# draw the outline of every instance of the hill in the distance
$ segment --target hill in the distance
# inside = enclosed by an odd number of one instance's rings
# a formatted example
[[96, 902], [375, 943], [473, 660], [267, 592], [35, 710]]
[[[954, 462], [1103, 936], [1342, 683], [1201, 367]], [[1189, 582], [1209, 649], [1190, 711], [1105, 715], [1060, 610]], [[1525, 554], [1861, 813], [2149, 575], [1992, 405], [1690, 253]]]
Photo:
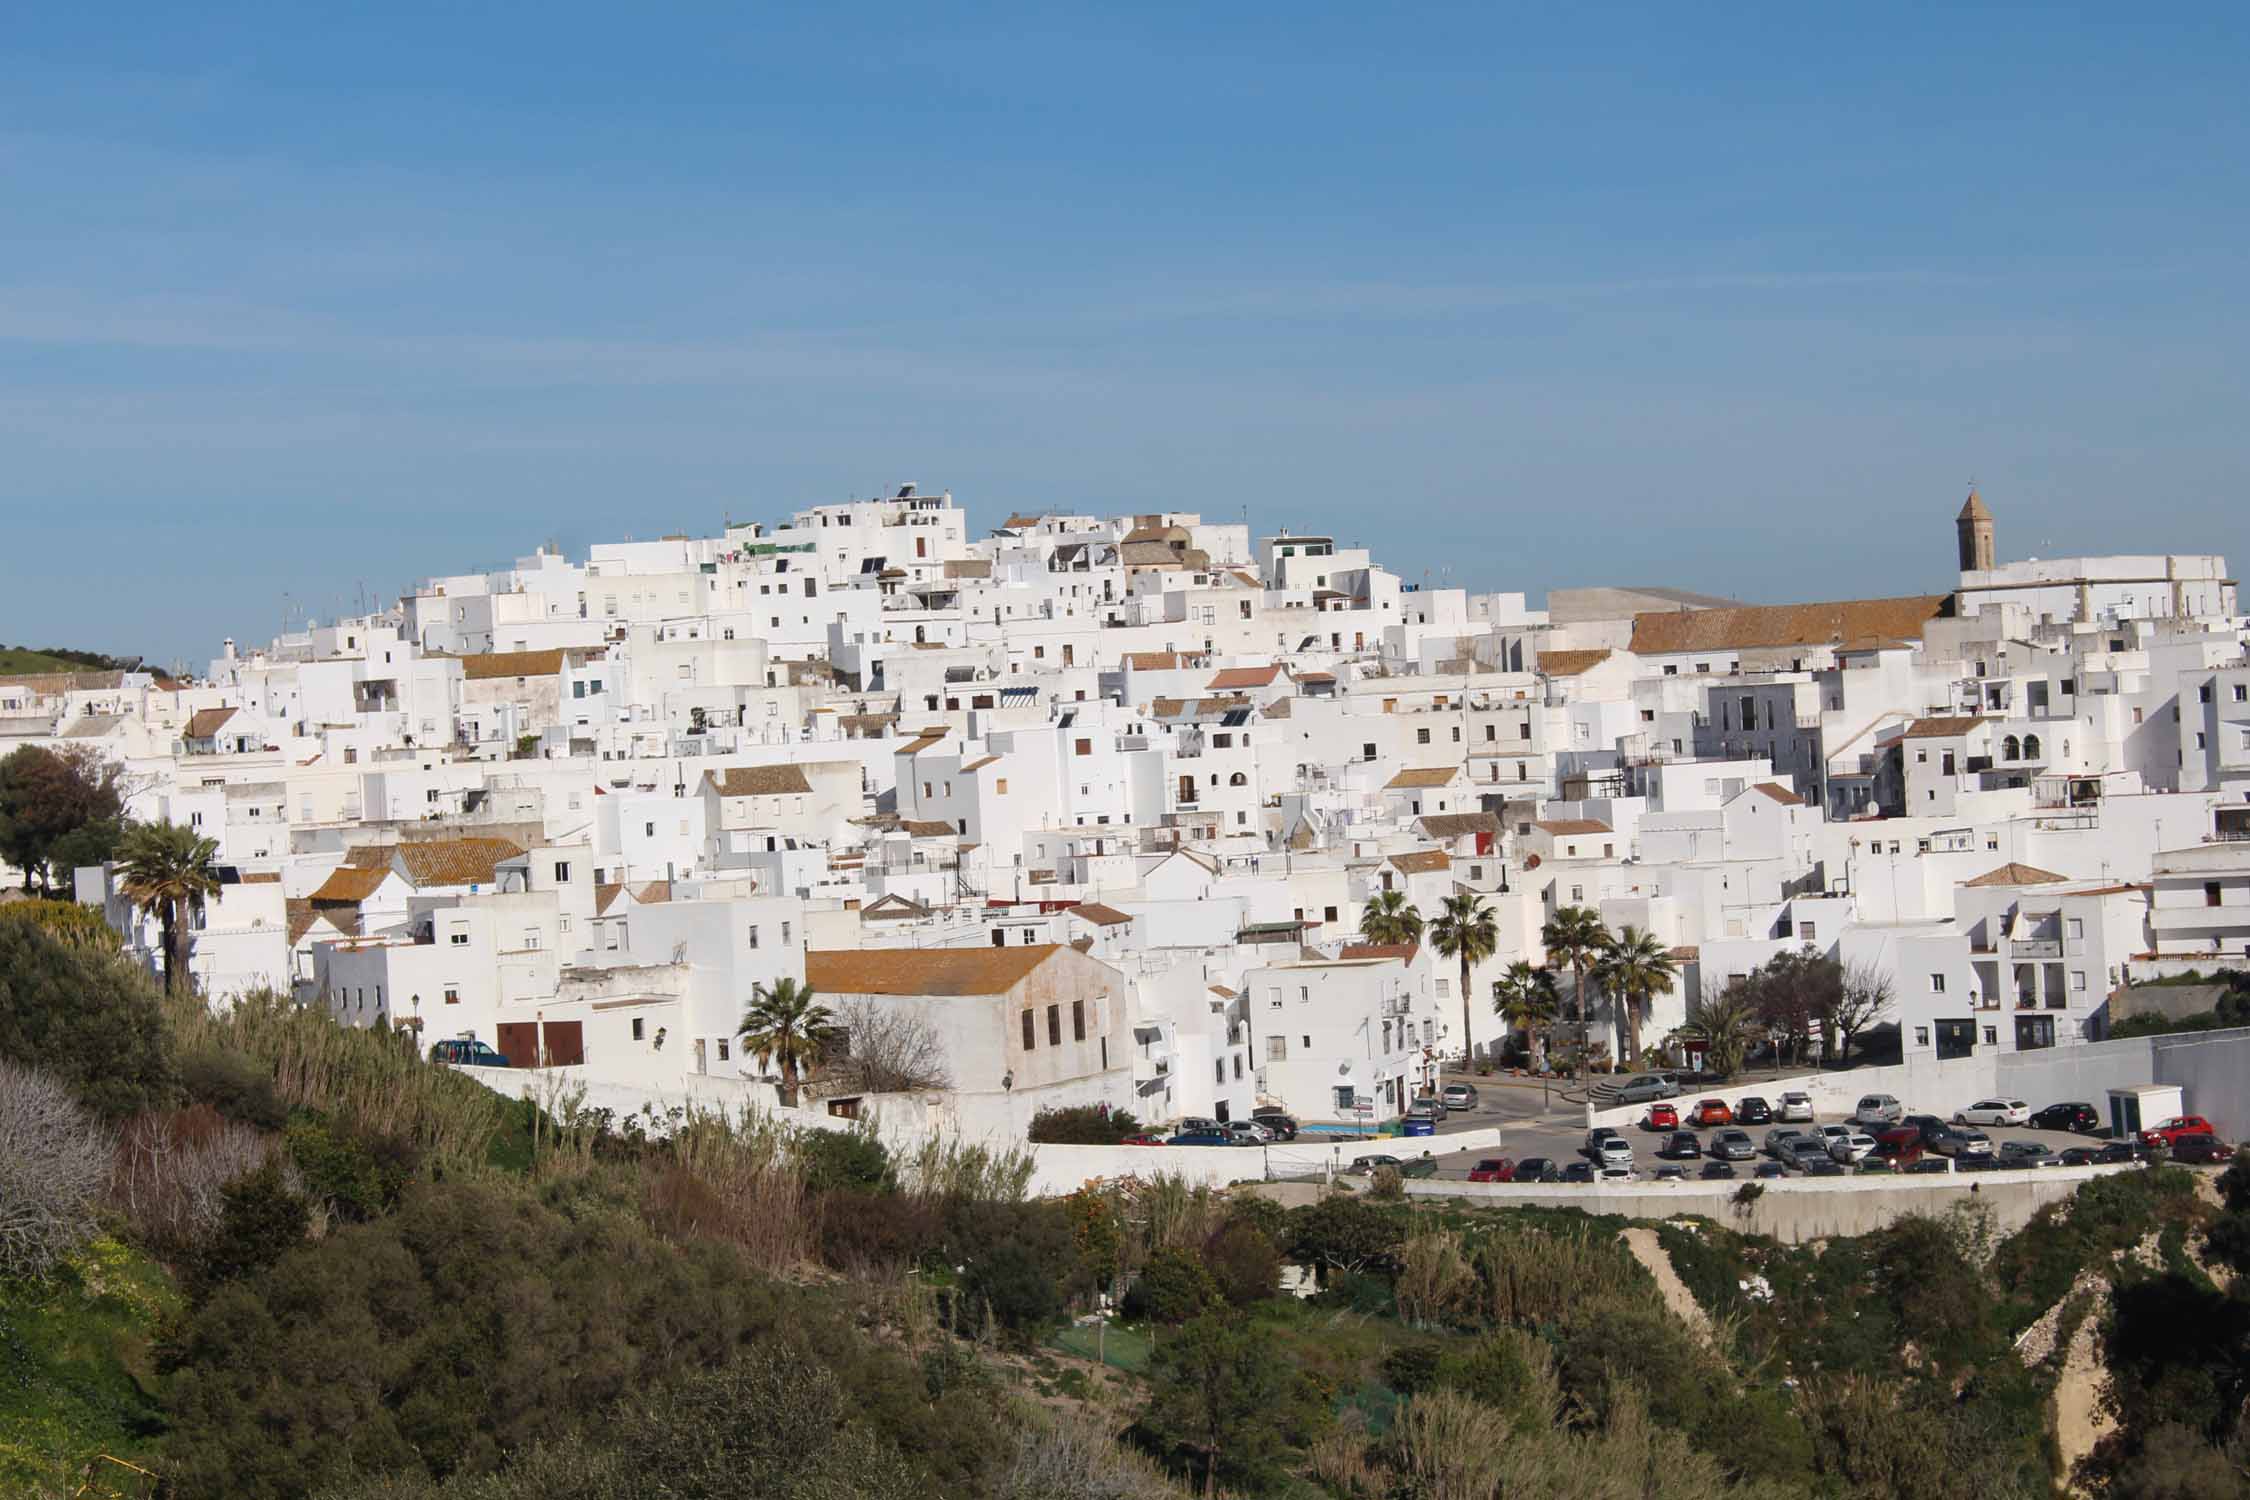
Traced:
[[116, 657], [101, 653], [57, 647], [34, 648], [0, 645], [0, 675], [23, 675], [82, 671], [131, 670], [141, 665], [139, 657]]

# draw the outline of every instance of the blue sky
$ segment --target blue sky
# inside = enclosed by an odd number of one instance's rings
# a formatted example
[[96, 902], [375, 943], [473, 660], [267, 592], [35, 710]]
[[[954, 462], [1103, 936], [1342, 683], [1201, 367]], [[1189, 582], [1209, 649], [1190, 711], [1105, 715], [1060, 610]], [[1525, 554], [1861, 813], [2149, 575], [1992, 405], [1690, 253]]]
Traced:
[[983, 525], [1015, 508], [1184, 509], [1364, 541], [1408, 576], [1488, 588], [1657, 582], [1767, 600], [1926, 590], [1949, 582], [1952, 513], [1973, 475], [1998, 514], [2003, 556], [2141, 550], [2249, 552], [2246, 13], [2238, 8], [1886, 7], [1843, 18], [1802, 8], [1247, 7], [685, 9], [556, 5], [484, 9], [396, 5], [316, 19], [307, 7], [18, 7], [0, 54], [0, 637], [203, 661], [223, 633], [259, 640], [278, 627], [284, 593], [321, 618], [431, 573], [497, 564], [533, 546], [697, 530], [912, 481], [951, 488]]

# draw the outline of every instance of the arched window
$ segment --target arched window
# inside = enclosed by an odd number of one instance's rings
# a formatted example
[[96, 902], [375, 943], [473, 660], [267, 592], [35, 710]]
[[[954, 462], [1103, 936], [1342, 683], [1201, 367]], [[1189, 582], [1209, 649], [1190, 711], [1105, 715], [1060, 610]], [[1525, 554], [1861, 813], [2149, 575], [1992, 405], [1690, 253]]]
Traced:
[[2023, 749], [2025, 759], [2036, 761], [2041, 758], [2041, 743], [2039, 737], [2034, 734], [2025, 736]]
[[2009, 735], [2003, 741], [2002, 758], [2009, 761], [2014, 761], [2021, 758], [2021, 748], [2017, 736]]
[[1243, 787], [1247, 785], [1247, 778], [1245, 773], [1237, 772], [1230, 775], [1228, 783], [1230, 787]]

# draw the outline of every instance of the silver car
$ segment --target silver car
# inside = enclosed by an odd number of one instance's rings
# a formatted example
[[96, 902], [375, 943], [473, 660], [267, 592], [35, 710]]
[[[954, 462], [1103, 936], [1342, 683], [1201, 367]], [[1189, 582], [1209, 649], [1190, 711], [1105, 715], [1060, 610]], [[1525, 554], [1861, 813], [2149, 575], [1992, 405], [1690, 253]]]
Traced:
[[1757, 1145], [1746, 1131], [1730, 1128], [1718, 1131], [1712, 1138], [1707, 1150], [1709, 1156], [1724, 1160], [1749, 1160], [1757, 1155]]
[[1874, 1152], [1877, 1143], [1874, 1137], [1862, 1131], [1852, 1131], [1840, 1137], [1831, 1138], [1828, 1143], [1829, 1155], [1839, 1164], [1854, 1165], [1864, 1160]]
[[2042, 1143], [2028, 1140], [2014, 1139], [2000, 1143], [1995, 1156], [2000, 1166], [2012, 1168], [2032, 1168], [2058, 1166], [2063, 1163], [2060, 1155]]
[[1777, 1121], [1810, 1123], [1814, 1117], [1813, 1103], [1809, 1094], [1801, 1091], [1790, 1091], [1780, 1094], [1774, 1115]]
[[1768, 1131], [1763, 1140], [1761, 1148], [1764, 1154], [1778, 1161], [1785, 1161], [1793, 1141], [1806, 1138], [1806, 1132], [1790, 1127], [1780, 1127]]

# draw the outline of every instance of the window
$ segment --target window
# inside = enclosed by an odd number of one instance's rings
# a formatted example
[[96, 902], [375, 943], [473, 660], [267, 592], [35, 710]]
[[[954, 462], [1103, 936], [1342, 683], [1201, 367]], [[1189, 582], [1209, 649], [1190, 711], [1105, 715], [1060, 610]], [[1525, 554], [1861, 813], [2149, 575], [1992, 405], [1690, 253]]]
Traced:
[[1988, 1025], [1983, 1028], [1983, 1042], [1988, 1046], [1996, 1045], [1997, 1039], [1997, 1030], [1995, 1026]]
[[1285, 1036], [1276, 1035], [1267, 1037], [1266, 1054], [1268, 1062], [1279, 1062], [1286, 1061], [1288, 1056], [1286, 1040]]
[[729, 1039], [722, 1037], [717, 1040], [717, 1059], [725, 1062], [730, 1056], [730, 1044]]
[[1377, 746], [1372, 743], [1362, 743], [1362, 760], [1375, 760], [1377, 753]]
[[1301, 1038], [1301, 1046], [1303, 1050], [1310, 1051], [1311, 1047], [1311, 1039], [1309, 1035], [1303, 1035]]
[[1932, 993], [1942, 994], [1946, 991], [1945, 975], [1941, 973], [1932, 973], [1930, 977], [1930, 988]]
[[2070, 918], [2067, 923], [2067, 934], [2072, 940], [2082, 939], [2084, 935], [2084, 919]]
[[1577, 885], [1573, 885], [1571, 889], [1571, 898], [1574, 903], [1582, 902], [1584, 898], [1583, 886]]
[[2205, 903], [2207, 907], [2218, 907], [2223, 904], [2221, 883], [2216, 881], [2205, 882], [2204, 889]]
[[2239, 683], [2232, 685], [2232, 700], [2238, 703], [2250, 701], [2250, 685]]
[[1309, 1003], [1309, 987], [1305, 986], [1299, 986], [1299, 998], [1300, 1004]]
[[466, 929], [454, 929], [449, 934], [449, 944], [456, 946], [466, 946], [469, 941], [469, 935]]
[[645, 1040], [645, 1021], [641, 1018], [632, 1018], [631, 1023], [631, 1039], [637, 1042]]
[[1807, 942], [1815, 941], [1817, 936], [1816, 925], [1813, 921], [1805, 921], [1798, 924], [1798, 935]]
[[1026, 1051], [1034, 1050], [1036, 1045], [1036, 1026], [1035, 1013], [1027, 1008], [1021, 1014], [1021, 1028], [1022, 1048]]
[[1049, 1004], [1046, 1014], [1048, 1039], [1051, 1046], [1059, 1046], [1061, 1041], [1060, 1004]]
[[1919, 1047], [1927, 1047], [1930, 1042], [1929, 1028], [1925, 1026], [1916, 1026], [1915, 1031], [1915, 1045]]
[[760, 946], [760, 930], [758, 924], [751, 924], [748, 928], [748, 948], [756, 951]]
[[1332, 905], [1324, 907], [1324, 920], [1328, 922], [1336, 922], [1338, 918], [1338, 908]]
[[2086, 975], [2084, 971], [2071, 971], [2070, 978], [2070, 988], [2074, 991], [2083, 991], [2087, 988]]
[[1091, 741], [1087, 738], [1080, 738], [1075, 741], [1074, 752], [1077, 756], [1087, 756], [1091, 754]]
[[1416, 734], [1418, 745], [1426, 745], [1430, 743], [1430, 732], [1427, 727], [1417, 728]]
[[1073, 1040], [1083, 1042], [1086, 1038], [1086, 1023], [1084, 1000], [1073, 1000], [1072, 1007]]
[[449, 983], [443, 986], [443, 1004], [452, 1005], [459, 1003], [459, 986], [454, 983]]
[[1226, 1082], [1226, 1063], [1224, 1058], [1214, 1060], [1215, 1083], [1222, 1085]]
[[780, 925], [780, 934], [781, 940], [785, 947], [790, 946], [792, 941], [792, 924], [785, 920]]
[[566, 862], [557, 862], [554, 867], [553, 874], [554, 881], [559, 884], [568, 882], [570, 878], [570, 865]]
[[1282, 992], [1277, 986], [1266, 990], [1269, 1007], [1275, 1009], [1282, 1008], [1283, 1004]]

